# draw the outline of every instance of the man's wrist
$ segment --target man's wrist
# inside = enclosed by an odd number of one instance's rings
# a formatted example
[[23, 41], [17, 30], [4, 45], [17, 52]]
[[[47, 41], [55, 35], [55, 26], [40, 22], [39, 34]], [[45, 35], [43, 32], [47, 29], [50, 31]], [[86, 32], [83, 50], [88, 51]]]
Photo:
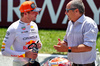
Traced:
[[71, 47], [68, 47], [68, 52], [72, 52]]

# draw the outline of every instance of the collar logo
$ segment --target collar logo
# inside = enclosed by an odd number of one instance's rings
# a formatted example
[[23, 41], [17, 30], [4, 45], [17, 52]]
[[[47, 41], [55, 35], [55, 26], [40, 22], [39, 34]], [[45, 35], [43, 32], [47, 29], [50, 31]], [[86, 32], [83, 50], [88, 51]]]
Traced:
[[31, 28], [34, 28], [34, 26], [31, 26]]
[[23, 30], [24, 30], [27, 28], [25, 27], [20, 28]]

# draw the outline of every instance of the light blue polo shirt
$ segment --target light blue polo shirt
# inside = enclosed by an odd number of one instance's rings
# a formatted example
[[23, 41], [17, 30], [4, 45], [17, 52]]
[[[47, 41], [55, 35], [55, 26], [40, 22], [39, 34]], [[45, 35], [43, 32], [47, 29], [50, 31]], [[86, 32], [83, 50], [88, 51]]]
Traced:
[[67, 42], [69, 47], [72, 47], [77, 46], [81, 44], [84, 44], [88, 46], [92, 47], [92, 50], [88, 52], [87, 52], [73, 53], [75, 52], [68, 53], [68, 60], [69, 60], [77, 64], [85, 64], [94, 62], [96, 58], [96, 49], [95, 51], [96, 47], [96, 42], [98, 30], [97, 23], [96, 25], [95, 21], [88, 17], [83, 14], [77, 21], [73, 23], [72, 21], [69, 21], [65, 37], [64, 36], [64, 41], [66, 41]]

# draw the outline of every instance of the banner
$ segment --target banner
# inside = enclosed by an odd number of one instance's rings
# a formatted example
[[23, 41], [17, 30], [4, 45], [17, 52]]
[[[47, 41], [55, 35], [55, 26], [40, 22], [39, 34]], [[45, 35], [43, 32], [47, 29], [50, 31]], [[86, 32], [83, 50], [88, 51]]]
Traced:
[[[36, 21], [35, 21], [37, 24], [39, 28], [50, 29], [66, 29], [67, 27], [68, 18], [66, 14], [65, 16], [65, 12], [66, 4], [71, 0], [31, 0], [29, 1], [33, 1], [35, 2], [37, 6], [42, 8], [42, 10], [38, 16], [37, 17]], [[20, 19], [21, 15], [20, 17], [20, 13], [19, 8], [21, 4], [25, 1], [27, 0], [0, 0], [0, 27], [7, 27], [11, 24], [19, 19]], [[85, 7], [85, 15], [90, 17], [97, 23], [99, 30], [100, 28], [100, 7], [99, 9], [100, 5], [100, 0], [83, 0]]]

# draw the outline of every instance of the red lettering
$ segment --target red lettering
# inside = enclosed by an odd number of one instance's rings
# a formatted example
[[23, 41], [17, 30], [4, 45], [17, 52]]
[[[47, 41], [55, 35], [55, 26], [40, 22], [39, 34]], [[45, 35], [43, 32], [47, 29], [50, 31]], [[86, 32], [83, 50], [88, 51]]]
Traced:
[[23, 50], [27, 50], [29, 49], [25, 46], [23, 46]]
[[13, 57], [17, 57], [19, 55], [10, 55]]

